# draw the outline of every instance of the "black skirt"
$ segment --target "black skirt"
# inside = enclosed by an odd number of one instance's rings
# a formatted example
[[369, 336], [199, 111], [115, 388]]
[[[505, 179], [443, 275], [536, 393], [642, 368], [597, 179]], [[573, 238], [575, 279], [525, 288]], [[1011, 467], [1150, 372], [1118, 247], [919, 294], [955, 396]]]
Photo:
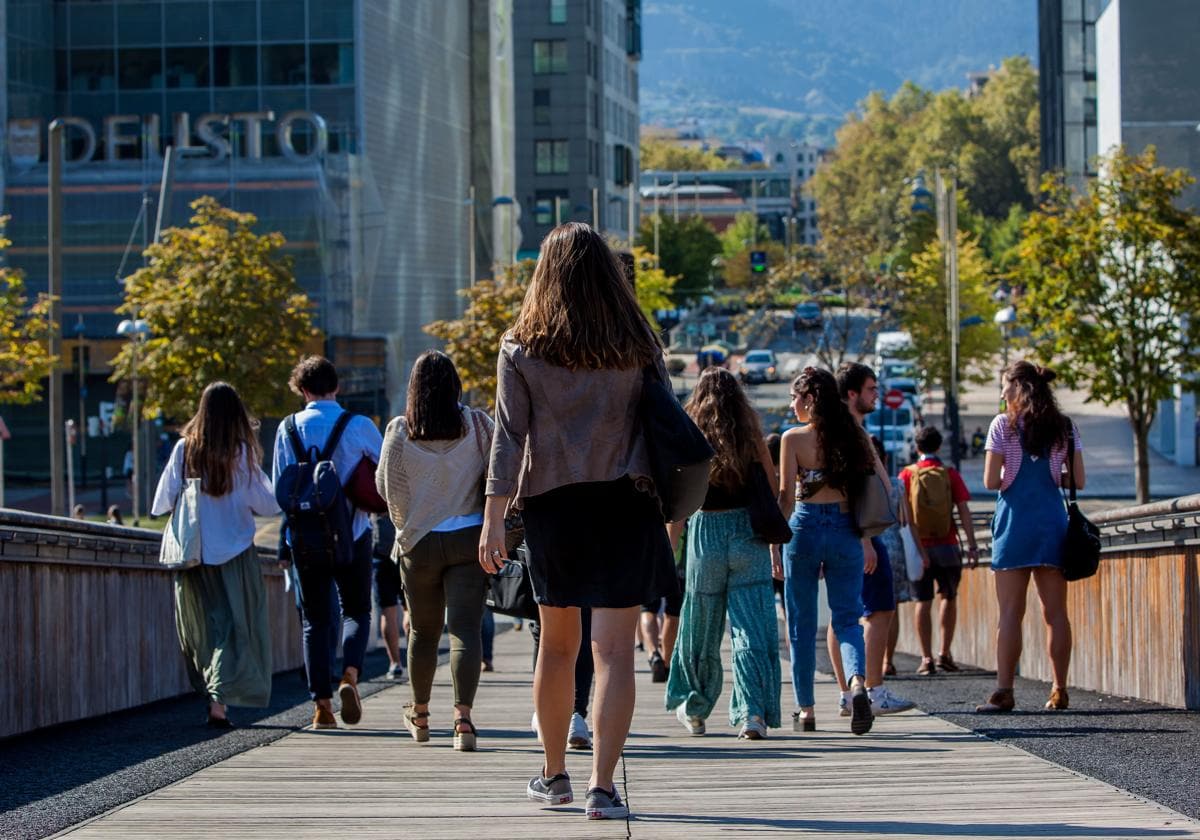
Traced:
[[624, 477], [615, 481], [570, 484], [524, 500], [523, 515], [531, 579], [537, 603], [555, 607], [624, 608], [638, 606], [658, 598], [673, 596], [678, 592], [678, 580], [666, 528], [656, 499], [636, 489], [631, 478]]

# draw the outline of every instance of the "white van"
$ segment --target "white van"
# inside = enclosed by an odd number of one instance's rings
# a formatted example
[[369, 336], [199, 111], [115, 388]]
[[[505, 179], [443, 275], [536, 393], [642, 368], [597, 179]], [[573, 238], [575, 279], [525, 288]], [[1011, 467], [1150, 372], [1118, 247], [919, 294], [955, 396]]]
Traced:
[[875, 345], [875, 354], [878, 360], [891, 359], [903, 359], [911, 356], [914, 349], [911, 334], [906, 331], [885, 331], [877, 335]]

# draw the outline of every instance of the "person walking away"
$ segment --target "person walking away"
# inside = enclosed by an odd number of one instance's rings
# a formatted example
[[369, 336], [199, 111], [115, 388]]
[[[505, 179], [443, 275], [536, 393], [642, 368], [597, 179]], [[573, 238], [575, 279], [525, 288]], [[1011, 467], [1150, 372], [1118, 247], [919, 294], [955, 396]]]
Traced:
[[396, 532], [393, 524], [387, 515], [373, 515], [371, 519], [373, 532], [372, 573], [376, 606], [379, 612], [380, 632], [389, 660], [386, 678], [402, 684], [406, 682], [400, 638], [402, 634], [404, 609], [402, 584], [398, 564], [391, 558]]
[[[330, 649], [336, 613], [332, 605], [341, 603], [343, 671], [338, 686], [341, 720], [350, 726], [361, 721], [362, 708], [357, 686], [361, 673], [370, 631], [373, 538], [368, 513], [352, 509], [349, 534], [339, 535], [352, 541], [349, 563], [307, 562], [298, 557], [290, 523], [285, 526], [284, 537], [294, 559], [303, 627], [304, 658], [310, 694], [314, 702], [313, 729], [337, 729], [332, 706], [332, 658]], [[277, 430], [273, 453], [273, 479], [278, 499], [284, 469], [299, 462], [298, 450], [322, 452], [334, 443], [329, 454], [339, 479], [344, 486], [364, 457], [378, 465], [382, 436], [368, 417], [347, 414], [336, 401], [339, 385], [336, 367], [325, 357], [307, 356], [294, 367], [288, 383], [292, 391], [303, 398], [306, 407], [286, 419]], [[293, 425], [298, 442], [293, 440], [288, 428]]]
[[106, 518], [107, 524], [123, 525], [123, 518], [120, 509], [118, 505], [110, 505], [107, 511]]
[[[900, 476], [920, 543], [928, 559], [923, 578], [913, 585], [916, 603], [914, 614], [915, 628], [921, 648], [922, 659], [917, 673], [923, 675], [935, 674], [937, 669], [955, 673], [960, 670], [951, 653], [957, 618], [957, 593], [961, 579], [963, 563], [954, 515], [956, 509], [968, 542], [968, 557], [972, 568], [978, 564], [978, 551], [969, 507], [970, 493], [958, 471], [944, 464], [937, 454], [943, 443], [942, 434], [933, 426], [925, 426], [917, 434], [916, 441], [919, 457], [917, 463], [902, 470]], [[935, 581], [940, 599], [939, 618], [939, 652], [935, 663], [932, 653], [932, 623], [931, 612]]]
[[1058, 711], [1069, 708], [1067, 682], [1072, 640], [1066, 605], [1067, 583], [1061, 572], [1063, 545], [1067, 528], [1067, 514], [1060, 491], [1068, 480], [1064, 473], [1070, 442], [1074, 448], [1073, 472], [1076, 490], [1085, 487], [1083, 448], [1077, 428], [1061, 412], [1051, 386], [1056, 374], [1051, 369], [1020, 360], [1006, 368], [1002, 395], [1007, 409], [991, 421], [985, 453], [984, 487], [999, 491], [993, 521], [992, 567], [999, 609], [996, 689], [976, 711], [986, 713], [1010, 711], [1015, 707], [1014, 678], [1022, 647], [1022, 624], [1030, 578], [1035, 582], [1047, 631], [1047, 651], [1052, 664], [1053, 686], [1044, 708]]
[[267, 707], [271, 696], [272, 670], [268, 602], [255, 540], [255, 516], [270, 516], [280, 512], [261, 462], [263, 455], [257, 434], [258, 422], [250, 417], [236, 390], [225, 382], [214, 382], [204, 389], [195, 415], [185, 425], [157, 485], [150, 514], [164, 516], [175, 508], [188, 478], [201, 479], [198, 512], [201, 542], [201, 564], [174, 575], [176, 626], [191, 683], [208, 699], [207, 724], [214, 729], [234, 729], [227, 715], [227, 706]]
[[487, 579], [476, 562], [483, 517], [483, 501], [480, 490], [492, 441], [493, 423], [487, 413], [461, 405], [462, 383], [452, 360], [445, 354], [431, 349], [416, 359], [409, 378], [405, 413], [391, 420], [386, 431], [376, 482], [397, 530], [393, 552], [408, 600], [410, 628], [408, 653], [412, 702], [405, 707], [404, 724], [416, 742], [429, 741], [429, 705], [438, 659], [438, 644], [445, 625], [450, 635], [450, 668], [454, 698], [453, 745], [457, 751], [474, 751], [478, 734], [471, 717], [483, 661], [481, 634]]
[[667, 598], [658, 598], [642, 606], [640, 626], [643, 643], [648, 655], [648, 661], [653, 683], [665, 683], [668, 677], [670, 660], [678, 635], [683, 597], [681, 591]]
[[[780, 620], [786, 622], [785, 598], [782, 567], [782, 546], [776, 545], [770, 545], [773, 575], [772, 582], [775, 596], [777, 613]], [[781, 452], [782, 435], [778, 433], [771, 433], [765, 436], [765, 442], [774, 470], [769, 476], [773, 487], [778, 486], [779, 480], [779, 467]]]
[[528, 782], [527, 797], [543, 804], [564, 804], [574, 797], [564, 758], [572, 705], [574, 665], [580, 644], [582, 607], [592, 607], [592, 646], [596, 675], [593, 760], [585, 810], [589, 819], [622, 818], [629, 813], [612, 780], [628, 733], [634, 707], [634, 637], [641, 605], [677, 591], [676, 573], [660, 505], [655, 496], [638, 409], [645, 376], [669, 383], [662, 346], [638, 305], [631, 283], [602, 237], [586, 225], [570, 222], [548, 233], [517, 321], [502, 342], [498, 361], [496, 422], [479, 559], [486, 572], [494, 572], [505, 563], [504, 516], [510, 504], [523, 510], [530, 575], [539, 605], [541, 644], [534, 682], [534, 702], [546, 757], [540, 774]]
[[784, 432], [781, 450], [779, 504], [790, 521], [794, 536], [785, 549], [783, 560], [793, 690], [797, 709], [793, 716], [794, 729], [815, 732], [814, 685], [818, 579], [823, 572], [833, 625], [851, 692], [851, 731], [858, 736], [870, 731], [874, 717], [865, 681], [866, 659], [861, 625], [863, 576], [874, 571], [877, 559], [870, 541], [859, 534], [851, 514], [851, 496], [872, 468], [880, 478], [886, 478], [866, 434], [840, 396], [836, 379], [828, 370], [806, 367], [792, 384], [792, 407], [800, 426]]
[[[758, 418], [734, 374], [716, 367], [701, 375], [685, 407], [716, 453], [710, 471], [708, 492], [701, 508], [687, 521], [689, 546], [680, 634], [671, 659], [665, 702], [691, 734], [700, 736], [722, 690], [724, 670], [719, 653], [728, 611], [732, 649], [733, 692], [729, 712], [730, 723], [744, 740], [765, 739], [768, 727], [780, 727], [780, 673], [778, 626], [775, 613], [770, 550], [752, 529], [748, 508], [753, 468], [758, 464], [769, 479], [776, 473], [760, 431]], [[672, 542], [678, 541], [683, 522], [671, 523]]]

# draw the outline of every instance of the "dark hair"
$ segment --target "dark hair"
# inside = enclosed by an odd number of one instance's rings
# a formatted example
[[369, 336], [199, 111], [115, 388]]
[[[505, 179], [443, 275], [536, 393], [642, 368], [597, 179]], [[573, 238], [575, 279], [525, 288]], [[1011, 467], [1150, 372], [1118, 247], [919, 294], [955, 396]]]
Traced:
[[827, 370], [807, 366], [793, 382], [792, 390], [802, 398], [811, 397], [813, 402], [809, 413], [816, 432], [827, 485], [849, 495], [856, 490], [862, 476], [873, 468], [874, 463], [866, 434], [854, 418], [842, 397], [835, 377]]
[[1065, 444], [1067, 437], [1067, 420], [1060, 410], [1050, 385], [1057, 376], [1050, 368], [1020, 360], [1009, 364], [1004, 373], [1004, 380], [1014, 386], [1012, 399], [1008, 400], [1005, 411], [1009, 425], [1009, 434], [1020, 435], [1023, 448], [1032, 454], [1048, 453], [1053, 446]]
[[289, 379], [289, 387], [295, 393], [299, 395], [304, 391], [314, 395], [323, 396], [332, 394], [338, 389], [338, 377], [335, 366], [326, 358], [322, 356], [308, 356], [301, 359], [293, 369]]
[[780, 464], [782, 435], [774, 432], [767, 435], [765, 439], [765, 443], [772, 462], [776, 467]]
[[413, 440], [454, 440], [462, 437], [466, 431], [460, 406], [462, 391], [461, 379], [452, 360], [444, 352], [429, 350], [419, 356], [413, 365], [407, 389], [405, 417], [408, 429], [408, 437]]
[[887, 465], [888, 457], [885, 448], [881, 440], [876, 435], [871, 435], [870, 440], [875, 452], [879, 458], [880, 462]]
[[203, 491], [214, 498], [222, 496], [234, 490], [234, 474], [238, 457], [245, 457], [248, 470], [252, 471], [262, 460], [262, 451], [257, 435], [258, 423], [248, 413], [237, 391], [226, 382], [214, 382], [205, 388], [196, 413], [182, 428], [181, 435], [185, 442], [185, 477], [200, 477]]
[[915, 437], [915, 442], [919, 452], [926, 454], [934, 454], [941, 448], [943, 441], [943, 436], [934, 426], [923, 426], [918, 432]]
[[508, 337], [525, 347], [531, 356], [568, 369], [627, 369], [644, 367], [661, 357], [662, 347], [639, 305], [626, 273], [603, 238], [584, 223], [566, 223], [552, 230], [542, 243], [540, 256], [515, 324]]
[[709, 483], [734, 492], [745, 485], [749, 466], [758, 459], [758, 446], [761, 435], [760, 422], [736, 377], [725, 368], [708, 368], [700, 376], [684, 407], [715, 451], [710, 471]]
[[853, 362], [843, 362], [837, 370], [836, 379], [839, 393], [842, 400], [848, 400], [851, 391], [861, 393], [868, 379], [877, 379], [876, 374], [872, 368], [864, 364]]
[[107, 511], [107, 519], [113, 524], [124, 524], [119, 505], [110, 505]]

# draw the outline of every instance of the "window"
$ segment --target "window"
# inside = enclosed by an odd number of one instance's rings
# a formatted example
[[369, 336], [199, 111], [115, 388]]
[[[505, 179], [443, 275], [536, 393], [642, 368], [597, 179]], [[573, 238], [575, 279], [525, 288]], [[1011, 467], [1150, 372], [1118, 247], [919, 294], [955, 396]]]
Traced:
[[539, 75], [550, 74], [564, 74], [568, 71], [567, 60], [567, 42], [563, 40], [535, 40], [533, 44], [534, 54], [534, 73]]
[[310, 79], [312, 85], [343, 85], [354, 84], [354, 54], [353, 45], [348, 43], [340, 44], [315, 43], [310, 45]]
[[549, 22], [552, 24], [562, 24], [567, 22], [567, 0], [549, 0]]
[[539, 225], [556, 225], [570, 219], [570, 208], [568, 200], [568, 192], [564, 190], [540, 190], [536, 192], [535, 203], [535, 222]]
[[209, 43], [210, 28], [209, 2], [178, 2], [167, 5], [164, 19], [166, 44], [192, 45]]
[[626, 186], [631, 183], [633, 178], [632, 167], [632, 150], [628, 147], [621, 144], [613, 144], [613, 182], [620, 186]]
[[305, 44], [279, 44], [264, 46], [262, 50], [262, 83], [266, 85], [304, 85], [306, 80]]
[[569, 149], [569, 140], [540, 140], [535, 142], [535, 174], [564, 174], [568, 173]]
[[152, 49], [124, 49], [120, 51], [120, 87], [124, 90], [163, 88], [161, 53], [158, 48]]
[[254, 86], [258, 83], [257, 62], [257, 48], [253, 46], [219, 46], [214, 49], [215, 67], [214, 86], [219, 87], [231, 87]]
[[533, 92], [533, 118], [534, 124], [541, 125], [545, 125], [551, 123], [551, 93], [549, 89], [535, 89]]
[[213, 22], [214, 26], [214, 40], [219, 43], [257, 40], [257, 10], [255, 0], [231, 0], [214, 6]]
[[166, 67], [165, 72], [166, 86], [170, 88], [206, 88], [210, 86], [209, 65], [209, 51], [207, 47], [170, 48], [166, 50]]
[[108, 50], [72, 50], [70, 56], [71, 91], [114, 91], [116, 87], [115, 82], [114, 51]]

